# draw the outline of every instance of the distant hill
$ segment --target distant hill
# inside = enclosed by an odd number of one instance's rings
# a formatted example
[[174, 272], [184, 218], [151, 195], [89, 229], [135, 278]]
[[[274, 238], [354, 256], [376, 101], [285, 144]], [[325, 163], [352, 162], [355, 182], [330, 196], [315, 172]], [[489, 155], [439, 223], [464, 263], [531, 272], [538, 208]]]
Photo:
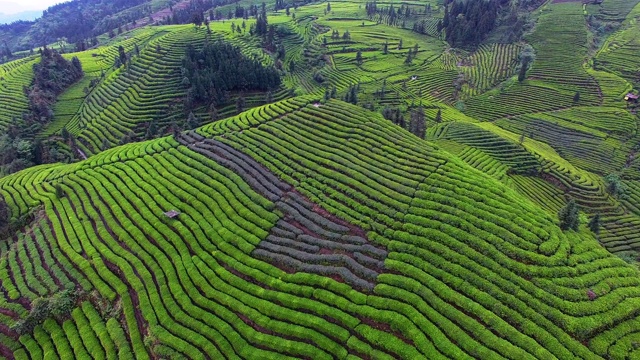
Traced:
[[13, 14], [8, 14], [0, 13], [0, 24], [9, 24], [16, 21], [23, 20], [30, 21], [35, 19], [42, 15], [42, 11], [26, 11]]
[[[52, 6], [42, 12], [38, 12], [26, 20], [32, 20], [42, 14], [34, 23], [27, 26], [22, 22], [0, 26], [0, 38], [6, 41], [11, 51], [15, 52], [34, 48], [53, 43], [62, 38], [66, 39], [69, 43], [76, 43], [91, 38], [118, 28], [148, 15], [152, 11], [148, 0], [122, 0], [108, 1], [86, 0], [73, 0]], [[8, 15], [0, 15], [0, 25], [23, 19], [14, 17], [23, 13]], [[4, 20], [2, 16], [11, 16], [11, 19]]]

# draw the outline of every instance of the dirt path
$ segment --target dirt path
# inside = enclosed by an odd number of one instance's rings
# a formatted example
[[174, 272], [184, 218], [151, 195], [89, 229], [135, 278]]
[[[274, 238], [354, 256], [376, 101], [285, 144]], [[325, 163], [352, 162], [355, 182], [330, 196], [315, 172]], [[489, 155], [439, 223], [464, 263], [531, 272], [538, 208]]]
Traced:
[[76, 149], [78, 153], [82, 159], [82, 160], [86, 160], [88, 157], [86, 155], [81, 149], [77, 148]]

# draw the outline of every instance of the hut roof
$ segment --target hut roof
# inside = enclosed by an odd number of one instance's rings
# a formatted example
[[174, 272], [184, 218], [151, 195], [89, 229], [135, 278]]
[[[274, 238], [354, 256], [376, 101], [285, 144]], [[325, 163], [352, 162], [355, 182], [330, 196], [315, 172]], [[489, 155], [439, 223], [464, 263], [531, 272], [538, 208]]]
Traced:
[[172, 210], [165, 212], [164, 215], [172, 219], [180, 215], [180, 214], [181, 213], [176, 210]]

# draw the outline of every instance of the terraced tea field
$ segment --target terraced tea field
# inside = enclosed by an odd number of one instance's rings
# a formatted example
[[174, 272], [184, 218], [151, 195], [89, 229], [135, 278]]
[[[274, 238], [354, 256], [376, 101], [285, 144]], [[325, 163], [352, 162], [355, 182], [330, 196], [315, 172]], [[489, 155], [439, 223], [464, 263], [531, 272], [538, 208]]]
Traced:
[[[320, 107], [311, 106], [309, 98], [297, 98], [262, 107], [180, 136], [118, 147], [79, 163], [38, 168], [1, 179], [1, 189], [16, 216], [41, 203], [32, 228], [2, 252], [3, 320], [34, 315], [34, 299], [76, 291], [70, 314], [34, 322], [33, 332], [18, 334], [19, 327], [2, 327], [2, 354], [22, 358], [91, 354], [100, 358], [132, 357], [355, 358], [489, 358], [517, 356], [521, 358], [597, 358], [618, 352], [625, 341], [633, 342], [633, 315], [640, 304], [640, 281], [635, 270], [600, 247], [589, 235], [560, 232], [553, 218], [528, 200], [447, 153], [417, 139], [373, 113], [333, 100]], [[181, 212], [173, 221], [162, 214], [171, 208]], [[54, 186], [61, 186], [65, 197], [56, 198]]]
[[[148, 19], [116, 36], [99, 35], [100, 45], [64, 58], [78, 57], [86, 75], [59, 95], [51, 108], [54, 118], [37, 132], [25, 132], [29, 101], [23, 89], [31, 84], [38, 54], [0, 65], [0, 129], [3, 157], [27, 146], [53, 146], [69, 162], [37, 165], [0, 178], [0, 196], [6, 204], [11, 225], [0, 230], [0, 359], [503, 359], [640, 359], [640, 166], [637, 104], [623, 98], [639, 88], [634, 50], [640, 6], [637, 1], [604, 0], [598, 3], [555, 1], [518, 7], [523, 36], [496, 33], [516, 26], [502, 23], [513, 14], [500, 12], [499, 27], [477, 46], [453, 49], [448, 43], [442, 2], [379, 2], [375, 12], [364, 2], [286, 3], [279, 9], [267, 1], [268, 26], [265, 35], [255, 35], [256, 17], [227, 19], [228, 15], [257, 3], [245, 0], [211, 9], [217, 19], [204, 24], [148, 26]], [[283, 83], [270, 91], [231, 91], [222, 104], [188, 106], [190, 82], [183, 61], [188, 46], [197, 49], [217, 40], [227, 42], [258, 63], [277, 68]], [[558, 212], [574, 201], [579, 209], [577, 230], [561, 230]], [[527, 69], [521, 73], [522, 53], [532, 51]], [[424, 125], [424, 139], [413, 134]]]

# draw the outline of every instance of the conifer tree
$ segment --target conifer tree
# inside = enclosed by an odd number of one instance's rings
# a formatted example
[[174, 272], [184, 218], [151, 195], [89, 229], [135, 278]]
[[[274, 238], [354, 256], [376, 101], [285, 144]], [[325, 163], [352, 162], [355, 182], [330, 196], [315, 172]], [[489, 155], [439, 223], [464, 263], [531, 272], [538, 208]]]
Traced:
[[578, 230], [580, 223], [579, 214], [579, 210], [574, 199], [571, 199], [566, 206], [560, 209], [558, 213], [558, 217], [560, 221], [560, 229], [565, 230], [572, 229], [576, 231]]
[[147, 129], [146, 136], [145, 134], [146, 139], [153, 139], [157, 134], [157, 127], [155, 121], [151, 121]]
[[598, 213], [596, 213], [592, 218], [588, 224], [590, 230], [595, 234], [599, 234], [601, 223], [600, 218], [600, 214]]
[[426, 125], [424, 111], [423, 107], [419, 105], [419, 107], [411, 112], [411, 116], [410, 129], [412, 133], [422, 139], [424, 139], [426, 135]]
[[186, 124], [188, 129], [194, 129], [198, 127], [200, 123], [199, 119], [192, 113], [194, 112], [190, 112], [187, 119], [187, 124]]
[[63, 198], [65, 194], [63, 189], [62, 188], [60, 184], [56, 184], [55, 189], [56, 197], [59, 199]]

